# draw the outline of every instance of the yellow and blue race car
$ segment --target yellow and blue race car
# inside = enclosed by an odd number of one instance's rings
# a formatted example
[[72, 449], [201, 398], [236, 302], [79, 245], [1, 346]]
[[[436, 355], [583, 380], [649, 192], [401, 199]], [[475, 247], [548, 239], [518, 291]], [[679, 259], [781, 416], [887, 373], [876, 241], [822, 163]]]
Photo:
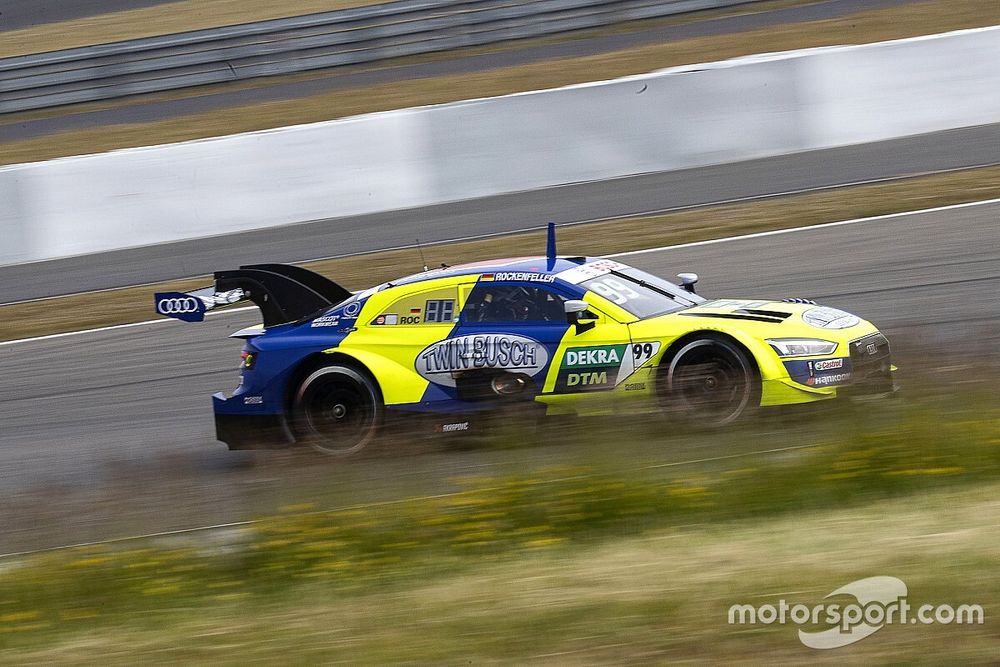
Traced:
[[213, 397], [218, 439], [237, 449], [308, 444], [328, 454], [352, 454], [371, 442], [389, 418], [396, 417], [439, 433], [465, 432], [482, 417], [502, 411], [536, 415], [590, 414], [631, 409], [660, 412], [673, 419], [708, 427], [728, 425], [760, 408], [833, 399], [838, 393], [887, 394], [894, 390], [889, 343], [874, 325], [846, 312], [804, 300], [705, 299], [695, 292], [696, 274], [679, 274], [679, 285], [610, 259], [556, 255], [554, 233], [550, 226], [548, 255], [473, 263], [430, 270], [353, 293], [322, 276], [297, 266], [266, 264], [215, 273], [215, 286], [189, 293], [156, 293], [156, 312], [187, 321], [201, 321], [208, 309], [249, 299], [260, 308], [264, 324], [232, 334], [244, 340], [240, 385], [229, 398], [220, 392]]

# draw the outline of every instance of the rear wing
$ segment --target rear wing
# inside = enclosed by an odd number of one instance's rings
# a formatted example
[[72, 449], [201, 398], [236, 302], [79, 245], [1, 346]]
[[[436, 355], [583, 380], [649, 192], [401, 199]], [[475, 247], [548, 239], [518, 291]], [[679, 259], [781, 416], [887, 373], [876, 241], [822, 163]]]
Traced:
[[247, 301], [254, 303], [262, 312], [264, 328], [301, 320], [348, 299], [352, 293], [343, 287], [321, 275], [300, 267], [281, 264], [244, 265], [237, 270], [215, 272], [214, 285], [189, 292], [163, 292], [154, 294], [155, 309], [158, 314], [190, 322], [201, 322], [206, 312], [217, 307]]

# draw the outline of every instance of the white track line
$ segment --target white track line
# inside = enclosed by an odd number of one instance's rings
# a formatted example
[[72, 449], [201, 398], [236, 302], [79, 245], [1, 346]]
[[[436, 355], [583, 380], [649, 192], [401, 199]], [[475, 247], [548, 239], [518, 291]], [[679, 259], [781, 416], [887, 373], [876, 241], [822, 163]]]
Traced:
[[[744, 240], [864, 223], [893, 219], [1000, 203], [1000, 198], [902, 212], [791, 228], [774, 230], [714, 239], [651, 248], [605, 255], [612, 258], [624, 257]], [[42, 336], [1, 342], [0, 347], [24, 343], [34, 342], [142, 326], [168, 322], [177, 322], [177, 320], [164, 318], [160, 319]], [[208, 315], [218, 315], [253, 310], [256, 306], [249, 306], [208, 313]]]
[[805, 231], [836, 227], [860, 223], [871, 222], [966, 208], [1000, 203], [1000, 198], [978, 201], [882, 215], [783, 229], [773, 230], [729, 237], [637, 250], [607, 255], [607, 257], [623, 257], [646, 254], [668, 250], [672, 250], [716, 244], [725, 242], [745, 240]]
[[[169, 318], [160, 319], [102, 327], [98, 328], [52, 334], [29, 338], [0, 342], [0, 347], [24, 343], [43, 341], [94, 333], [151, 325], [174, 322], [180, 321]], [[206, 313], [206, 316], [213, 316], [246, 311], [256, 309], [256, 306], [247, 306]]]

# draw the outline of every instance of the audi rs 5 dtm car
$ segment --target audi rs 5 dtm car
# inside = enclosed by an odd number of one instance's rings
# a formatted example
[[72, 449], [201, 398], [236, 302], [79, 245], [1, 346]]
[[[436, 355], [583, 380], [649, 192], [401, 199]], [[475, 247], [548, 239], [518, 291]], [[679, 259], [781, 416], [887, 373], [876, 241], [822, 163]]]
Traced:
[[161, 293], [154, 296], [158, 313], [188, 321], [201, 321], [208, 309], [249, 299], [260, 308], [264, 324], [232, 334], [244, 340], [239, 387], [228, 397], [219, 392], [213, 397], [217, 436], [232, 449], [287, 446], [303, 442], [329, 454], [348, 454], [366, 446], [390, 417], [430, 421], [436, 432], [465, 431], [482, 416], [508, 409], [545, 414], [592, 414], [631, 407], [657, 411], [695, 425], [722, 427], [759, 408], [820, 401], [842, 394], [885, 394], [893, 390], [889, 343], [874, 325], [846, 312], [804, 300], [707, 299], [695, 293], [696, 274], [679, 274], [679, 285], [610, 259], [556, 255], [554, 233], [550, 226], [548, 255], [473, 263], [430, 270], [353, 293], [322, 276], [299, 267], [277, 264], [254, 265], [216, 273], [214, 286], [189, 293]]

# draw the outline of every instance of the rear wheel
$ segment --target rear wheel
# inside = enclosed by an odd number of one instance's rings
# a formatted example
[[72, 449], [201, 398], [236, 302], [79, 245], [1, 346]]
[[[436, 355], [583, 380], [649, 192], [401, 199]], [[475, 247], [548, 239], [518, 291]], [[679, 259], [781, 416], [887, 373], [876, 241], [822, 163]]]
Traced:
[[375, 438], [383, 421], [384, 406], [380, 390], [373, 380], [364, 373], [350, 366], [333, 364], [314, 370], [301, 384], [296, 394], [294, 407], [296, 428], [302, 441], [322, 453], [335, 456], [344, 456], [356, 453], [365, 447]]
[[670, 359], [666, 367], [661, 370], [658, 387], [660, 395], [672, 417], [676, 417], [694, 426], [719, 427], [733, 423], [760, 406], [760, 380], [756, 364], [742, 348], [722, 337], [706, 335], [685, 343]]

